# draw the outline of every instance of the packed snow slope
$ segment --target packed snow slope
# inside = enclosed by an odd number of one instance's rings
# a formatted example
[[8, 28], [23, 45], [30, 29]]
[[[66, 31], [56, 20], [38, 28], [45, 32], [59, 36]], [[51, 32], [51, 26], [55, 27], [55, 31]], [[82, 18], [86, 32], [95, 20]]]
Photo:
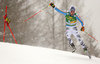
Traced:
[[100, 64], [100, 58], [92, 57], [92, 59], [89, 59], [88, 56], [78, 54], [69, 52], [56, 50], [52, 49], [43, 48], [39, 47], [27, 46], [25, 45], [13, 44], [0, 42], [0, 64]]

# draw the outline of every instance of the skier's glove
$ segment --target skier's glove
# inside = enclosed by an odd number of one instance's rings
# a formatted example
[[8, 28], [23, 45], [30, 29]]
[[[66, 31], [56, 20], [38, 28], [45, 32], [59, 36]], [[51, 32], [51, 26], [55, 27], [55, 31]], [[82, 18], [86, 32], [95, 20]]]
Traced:
[[82, 26], [81, 31], [84, 31], [85, 30], [84, 26]]
[[52, 3], [49, 4], [54, 8], [56, 6]]

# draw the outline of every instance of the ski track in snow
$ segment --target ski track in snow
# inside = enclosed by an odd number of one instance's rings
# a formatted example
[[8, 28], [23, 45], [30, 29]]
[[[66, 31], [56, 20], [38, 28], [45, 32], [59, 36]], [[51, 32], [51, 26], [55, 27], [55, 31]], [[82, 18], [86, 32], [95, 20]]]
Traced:
[[35, 47], [31, 46], [23, 45], [16, 44], [4, 43], [1, 42], [0, 45], [0, 64], [80, 64], [78, 63], [83, 64], [100, 64], [100, 58], [97, 58], [92, 56], [92, 59], [89, 59], [88, 56], [83, 55], [69, 52], [65, 51], [63, 51], [51, 49], [39, 47]]

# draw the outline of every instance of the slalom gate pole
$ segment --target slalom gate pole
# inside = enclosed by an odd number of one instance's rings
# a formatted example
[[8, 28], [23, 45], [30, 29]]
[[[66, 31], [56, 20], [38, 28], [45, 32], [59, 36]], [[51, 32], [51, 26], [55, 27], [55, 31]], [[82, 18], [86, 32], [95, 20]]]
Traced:
[[15, 38], [11, 29], [8, 22], [6, 21], [7, 15], [7, 7], [6, 5], [5, 16], [3, 16], [4, 18], [4, 29], [3, 38], [3, 42], [5, 42], [5, 33], [6, 25], [7, 25], [14, 39], [17, 45], [17, 42]]
[[7, 25], [8, 27], [16, 43], [17, 45], [17, 41], [16, 40], [10, 27], [8, 23]]
[[3, 38], [3, 42], [5, 42], [5, 32], [6, 26], [6, 22], [4, 22], [4, 29]]
[[49, 4], [48, 6], [36, 13], [24, 21], [22, 22], [26, 22], [27, 21], [36, 15], [44, 10], [50, 6]]
[[5, 35], [6, 23], [5, 19], [7, 16], [7, 5], [5, 11], [5, 16], [3, 16], [4, 18], [4, 29], [3, 38], [3, 42], [5, 42]]
[[6, 8], [5, 12], [7, 15], [7, 5]]
[[83, 31], [91, 37], [98, 42], [99, 42], [99, 41], [89, 34], [85, 31]]

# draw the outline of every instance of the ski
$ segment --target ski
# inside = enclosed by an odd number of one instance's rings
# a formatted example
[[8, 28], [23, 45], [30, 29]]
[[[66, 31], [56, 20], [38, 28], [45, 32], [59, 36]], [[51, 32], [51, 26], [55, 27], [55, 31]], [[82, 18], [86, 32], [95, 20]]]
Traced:
[[[88, 50], [87, 51], [83, 51], [88, 55], [89, 59], [91, 59], [91, 56]], [[76, 48], [72, 50], [72, 53], [75, 53], [76, 49]]]
[[88, 50], [84, 52], [88, 55], [89, 59], [91, 59], [91, 56]]

